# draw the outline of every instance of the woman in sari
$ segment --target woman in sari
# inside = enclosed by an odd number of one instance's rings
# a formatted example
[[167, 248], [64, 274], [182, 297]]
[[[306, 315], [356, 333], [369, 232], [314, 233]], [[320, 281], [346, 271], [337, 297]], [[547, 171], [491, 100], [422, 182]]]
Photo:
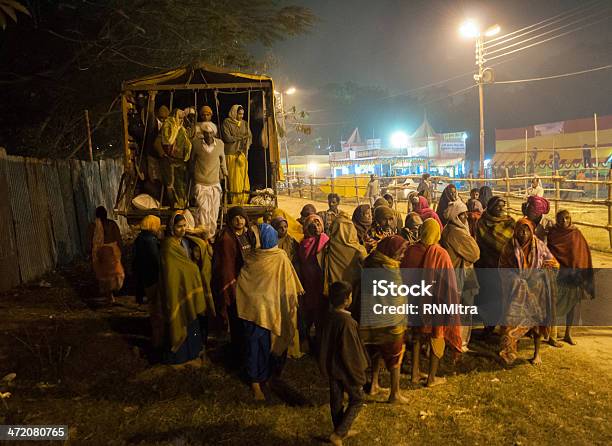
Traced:
[[[327, 301], [324, 295], [324, 280], [323, 267], [324, 249], [330, 239], [323, 231], [323, 220], [316, 214], [311, 214], [304, 221], [304, 238], [300, 243], [298, 252], [299, 272], [300, 279], [305, 291], [300, 301], [299, 306], [298, 318], [300, 330], [300, 341], [307, 344], [312, 352], [315, 345], [310, 335], [310, 330], [313, 325], [317, 328], [327, 310]], [[307, 349], [304, 344], [302, 350]]]
[[237, 281], [236, 290], [236, 299], [238, 315], [241, 321], [245, 338], [245, 368], [256, 400], [265, 400], [261, 385], [273, 376], [278, 377], [290, 346], [297, 333], [297, 319], [298, 297], [304, 291], [298, 279], [296, 272], [284, 251], [277, 246], [277, 233], [269, 224], [260, 224], [259, 229], [261, 247], [245, 257], [245, 262]]
[[[472, 306], [480, 288], [473, 264], [480, 258], [480, 250], [475, 240], [470, 234], [468, 224], [467, 207], [462, 201], [455, 201], [450, 204], [446, 211], [446, 216], [448, 223], [444, 228], [441, 238], [441, 246], [447, 250], [454, 268], [457, 283], [457, 287], [463, 305]], [[472, 325], [472, 314], [466, 314], [462, 319], [462, 351], [466, 353], [470, 341]]]
[[133, 246], [133, 265], [132, 269], [136, 278], [138, 286], [137, 298], [140, 303], [148, 303], [152, 330], [152, 344], [155, 349], [160, 349], [163, 338], [163, 314], [158, 292], [158, 285], [160, 274], [160, 246], [159, 235], [161, 227], [161, 222], [158, 216], [148, 215], [142, 219], [140, 225], [141, 231], [135, 240]]
[[446, 209], [448, 208], [449, 204], [458, 200], [459, 199], [456, 187], [454, 184], [448, 184], [443, 191], [437, 206], [436, 213], [444, 227], [447, 223], [447, 220], [445, 216]]
[[[374, 314], [372, 310], [364, 311], [360, 318], [360, 336], [372, 354], [372, 382], [370, 390], [370, 395], [375, 395], [380, 391], [379, 384], [379, 374], [383, 362], [391, 375], [391, 388], [388, 402], [401, 404], [409, 402], [400, 392], [400, 369], [405, 348], [404, 337], [407, 325], [405, 315], [399, 314]], [[376, 278], [393, 282], [398, 286], [402, 284], [402, 277], [400, 273], [400, 259], [404, 256], [408, 243], [401, 237], [397, 235], [392, 235], [381, 240], [365, 260], [364, 268], [377, 269]], [[370, 286], [362, 288], [360, 308], [372, 308], [376, 303], [385, 306], [400, 306], [406, 301], [405, 297], [399, 296], [374, 296]]]
[[365, 248], [360, 244], [357, 236], [357, 232], [352, 222], [345, 216], [341, 214], [334, 221], [331, 226], [329, 235], [330, 239], [326, 247], [324, 264], [326, 269], [325, 276], [325, 289], [326, 291], [333, 282], [342, 281], [350, 283], [353, 290], [361, 279], [361, 272], [363, 261], [367, 254]]
[[413, 212], [416, 212], [421, 218], [424, 221], [430, 218], [434, 219], [440, 226], [440, 231], [442, 231], [443, 226], [441, 221], [437, 214], [429, 206], [427, 199], [423, 196], [412, 194], [411, 197], [411, 203]]
[[206, 343], [207, 329], [206, 313], [214, 315], [214, 308], [210, 286], [211, 272], [211, 247], [207, 242], [199, 238], [186, 235], [187, 222], [183, 214], [178, 212], [173, 215], [168, 224], [168, 236], [162, 241], [160, 261], [161, 270], [159, 291], [165, 326], [165, 336], [162, 353], [162, 362], [175, 365], [183, 364], [198, 359]]
[[436, 377], [440, 362], [447, 344], [458, 353], [462, 352], [461, 326], [458, 314], [439, 315], [433, 316], [425, 314], [422, 310], [425, 304], [436, 304], [455, 305], [461, 303], [452, 262], [448, 253], [439, 243], [441, 236], [439, 225], [432, 219], [426, 219], [421, 228], [421, 241], [408, 248], [401, 262], [401, 268], [413, 269], [407, 273], [411, 283], [417, 283], [422, 280], [431, 285], [431, 296], [422, 298], [419, 306], [421, 313], [413, 319], [414, 327], [412, 378], [412, 383], [418, 383], [421, 377], [420, 366], [420, 347], [422, 342], [428, 342], [431, 348], [430, 360], [426, 386], [431, 387], [445, 382], [444, 378]]
[[548, 248], [560, 264], [561, 268], [557, 280], [557, 316], [566, 317], [566, 326], [563, 340], [570, 345], [577, 345], [571, 335], [571, 327], [580, 321], [580, 302], [585, 299], [594, 298], [594, 278], [592, 261], [590, 249], [586, 240], [580, 230], [572, 225], [571, 214], [566, 210], [560, 210], [556, 216], [556, 224], [548, 231]]
[[516, 224], [512, 238], [505, 246], [499, 260], [499, 264], [505, 308], [505, 312], [502, 329], [500, 356], [508, 364], [512, 364], [518, 356], [517, 348], [518, 340], [526, 334], [532, 331], [534, 342], [534, 354], [531, 360], [532, 364], [537, 365], [541, 364], [540, 349], [541, 340], [550, 334], [551, 318], [552, 314], [551, 307], [555, 291], [555, 279], [553, 269], [559, 268], [559, 264], [543, 242], [535, 236], [535, 226], [528, 218], [522, 218]]
[[252, 140], [252, 135], [248, 125], [243, 119], [245, 113], [244, 108], [240, 105], [236, 104], [231, 107], [228, 117], [224, 120], [222, 128], [222, 134], [225, 145], [225, 155], [228, 169], [229, 183], [228, 188], [229, 202], [235, 204], [244, 204], [248, 202], [250, 190], [250, 186], [248, 174], [248, 153]]
[[297, 266], [298, 261], [297, 256], [299, 245], [298, 241], [288, 232], [288, 221], [285, 217], [280, 216], [272, 218], [271, 225], [277, 232], [278, 238], [278, 247], [286, 252], [287, 256], [294, 266]]
[[505, 246], [512, 238], [515, 224], [514, 219], [505, 213], [505, 199], [496, 196], [489, 199], [487, 209], [478, 221], [476, 231], [476, 240], [480, 250], [480, 258], [475, 264], [480, 286], [479, 294], [477, 300], [478, 312], [485, 325], [484, 337], [491, 335], [502, 316], [501, 287], [498, 268], [500, 255]]
[[373, 216], [371, 206], [368, 204], [364, 204], [356, 207], [354, 211], [352, 216], [352, 220], [357, 232], [359, 243], [367, 248], [371, 241], [368, 233], [373, 221]]
[[97, 304], [106, 305], [114, 302], [113, 292], [121, 289], [124, 281], [125, 275], [121, 260], [122, 239], [120, 230], [115, 221], [108, 219], [107, 215], [107, 211], [105, 207], [101, 206], [95, 210], [95, 221], [89, 228], [92, 264], [93, 270], [99, 286], [99, 298], [92, 299], [92, 303]]

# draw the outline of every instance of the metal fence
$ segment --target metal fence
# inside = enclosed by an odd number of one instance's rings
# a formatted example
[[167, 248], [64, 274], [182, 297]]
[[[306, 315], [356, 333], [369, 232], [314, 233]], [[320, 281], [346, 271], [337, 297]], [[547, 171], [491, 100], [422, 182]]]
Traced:
[[[109, 217], [114, 218], [113, 207], [123, 169], [123, 162], [119, 159], [111, 159], [89, 162], [78, 160], [44, 160], [6, 155], [4, 149], [0, 148], [0, 291], [4, 291], [22, 283], [31, 282], [60, 265], [64, 265], [84, 256], [88, 251], [88, 224], [93, 221], [96, 206], [104, 205], [109, 212]], [[128, 228], [125, 219], [117, 217], [117, 221], [123, 232]]]

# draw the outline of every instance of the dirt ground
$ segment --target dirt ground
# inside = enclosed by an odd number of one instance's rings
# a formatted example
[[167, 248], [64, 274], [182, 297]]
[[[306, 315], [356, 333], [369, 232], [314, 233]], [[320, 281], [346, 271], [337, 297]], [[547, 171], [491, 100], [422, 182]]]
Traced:
[[[70, 444], [139, 445], [197, 445], [201, 444], [244, 445], [318, 445], [331, 432], [327, 387], [310, 356], [288, 361], [281, 383], [266, 389], [268, 402], [255, 403], [242, 377], [228, 364], [224, 335], [216, 334], [210, 339], [207, 359], [201, 367], [172, 368], [151, 363], [147, 307], [137, 305], [131, 295], [121, 296], [113, 307], [94, 310], [84, 303], [96, 288], [88, 265], [82, 263], [49, 275], [43, 281], [0, 294], [0, 379], [11, 372], [17, 375], [11, 386], [0, 384], [0, 392], [12, 393], [0, 403], [0, 424], [64, 424], [70, 427]], [[354, 426], [361, 434], [344, 442], [348, 445], [467, 444], [529, 445], [534, 444], [612, 444], [610, 425], [612, 409], [612, 327], [576, 329], [577, 346], [543, 347], [543, 364], [536, 368], [527, 361], [532, 352], [531, 340], [521, 341], [520, 358], [513, 367], [504, 367], [495, 354], [498, 340], [472, 342], [472, 350], [453, 368], [446, 357], [441, 373], [449, 379], [446, 385], [430, 389], [410, 384], [406, 375], [402, 375], [401, 388], [411, 403], [400, 407], [384, 403], [384, 397], [368, 400]], [[281, 207], [296, 215], [302, 205], [301, 201], [281, 202]], [[410, 357], [405, 357], [404, 369], [410, 369]], [[383, 374], [383, 384], [388, 385], [389, 375]]]

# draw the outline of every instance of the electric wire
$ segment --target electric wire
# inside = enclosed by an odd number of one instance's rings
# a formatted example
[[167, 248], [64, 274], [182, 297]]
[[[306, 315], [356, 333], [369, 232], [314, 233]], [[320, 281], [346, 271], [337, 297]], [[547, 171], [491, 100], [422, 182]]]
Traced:
[[493, 83], [497, 84], [508, 84], [521, 83], [554, 79], [562, 78], [594, 72], [608, 69], [612, 68], [612, 64], [603, 66], [589, 69], [568, 73], [543, 77], [526, 79], [515, 80], [505, 81], [497, 81]]

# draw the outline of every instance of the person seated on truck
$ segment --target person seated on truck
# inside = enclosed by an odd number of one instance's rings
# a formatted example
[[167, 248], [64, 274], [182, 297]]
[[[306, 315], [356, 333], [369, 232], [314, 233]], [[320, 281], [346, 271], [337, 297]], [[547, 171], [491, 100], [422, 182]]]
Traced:
[[183, 125], [184, 112], [180, 109], [173, 109], [169, 116], [163, 124], [160, 132], [161, 136], [161, 167], [162, 181], [167, 193], [168, 198], [170, 205], [173, 209], [181, 209], [187, 206], [186, 178], [187, 164], [190, 158], [192, 146], [191, 142]]
[[250, 185], [248, 174], [248, 153], [252, 140], [252, 134], [247, 123], [243, 119], [246, 110], [240, 105], [236, 104], [231, 107], [228, 117], [224, 120], [222, 132], [225, 145], [225, 152], [229, 176], [228, 194], [230, 203], [235, 204], [245, 204], [249, 201]]
[[197, 132], [201, 132], [204, 124], [210, 123], [214, 127], [215, 133], [215, 137], [219, 137], [217, 126], [212, 120], [213, 114], [212, 108], [207, 105], [205, 105], [200, 108], [199, 113], [199, 120], [197, 126]]
[[197, 226], [203, 228], [207, 238], [212, 239], [216, 232], [222, 192], [220, 180], [227, 177], [227, 171], [223, 141], [214, 137], [216, 129], [212, 122], [200, 123], [202, 133], [196, 135], [192, 140], [192, 155], [190, 161], [190, 173], [195, 185], [194, 192], [197, 206], [196, 217]]

